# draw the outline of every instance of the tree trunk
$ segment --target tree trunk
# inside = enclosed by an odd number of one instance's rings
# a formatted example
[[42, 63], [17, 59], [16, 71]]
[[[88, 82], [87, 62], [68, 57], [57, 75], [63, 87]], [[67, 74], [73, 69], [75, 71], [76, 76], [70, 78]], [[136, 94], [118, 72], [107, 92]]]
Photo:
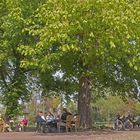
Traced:
[[81, 127], [84, 128], [91, 128], [92, 124], [91, 117], [91, 109], [90, 105], [91, 99], [91, 89], [90, 80], [91, 80], [90, 78], [86, 76], [82, 76], [79, 83], [80, 85], [79, 95], [78, 98], [79, 96], [78, 103], [78, 111], [80, 115], [81, 119]]

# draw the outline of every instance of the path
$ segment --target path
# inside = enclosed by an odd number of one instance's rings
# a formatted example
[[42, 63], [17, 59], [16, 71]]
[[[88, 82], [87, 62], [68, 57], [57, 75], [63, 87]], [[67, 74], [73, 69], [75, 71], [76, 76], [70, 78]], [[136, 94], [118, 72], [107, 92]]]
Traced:
[[140, 131], [122, 131], [118, 132], [112, 131], [89, 131], [91, 132], [86, 132], [70, 133], [64, 134], [66, 133], [57, 134], [59, 133], [54, 134], [48, 133], [50, 134], [37, 134], [34, 132], [20, 132], [4, 133], [0, 133], [0, 140], [140, 140]]

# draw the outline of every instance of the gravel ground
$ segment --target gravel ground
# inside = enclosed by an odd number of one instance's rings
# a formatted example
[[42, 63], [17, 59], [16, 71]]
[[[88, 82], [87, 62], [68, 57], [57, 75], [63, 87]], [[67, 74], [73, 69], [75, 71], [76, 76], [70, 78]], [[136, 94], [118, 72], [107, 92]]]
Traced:
[[16, 132], [4, 133], [0, 133], [0, 140], [60, 140], [58, 139], [63, 140], [140, 140], [140, 131], [89, 131], [87, 132], [68, 133], [54, 133], [42, 134], [38, 134], [34, 132]]

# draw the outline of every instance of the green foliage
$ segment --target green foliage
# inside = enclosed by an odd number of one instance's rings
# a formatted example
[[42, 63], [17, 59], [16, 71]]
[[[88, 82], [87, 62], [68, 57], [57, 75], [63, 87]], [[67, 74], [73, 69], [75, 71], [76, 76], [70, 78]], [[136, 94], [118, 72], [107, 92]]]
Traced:
[[121, 98], [120, 96], [108, 96], [106, 99], [102, 98], [98, 100], [97, 101], [96, 103], [92, 103], [93, 108], [95, 108], [93, 114], [93, 116], [94, 120], [99, 121], [109, 121], [114, 119], [116, 115], [116, 114], [121, 113], [122, 113], [125, 107], [125, 103]]
[[[140, 10], [137, 6], [137, 2], [133, 2], [123, 1], [120, 7], [120, 2], [116, 1], [101, 1], [97, 0], [95, 1], [91, 0], [87, 1], [76, 0], [62, 1], [64, 0], [58, 1], [59, 0], [51, 1], [51, 0], [46, 2], [46, 4], [41, 5], [35, 12], [31, 19], [31, 24], [27, 23], [26, 31], [30, 36], [38, 38], [38, 41], [33, 45], [25, 46], [23, 45], [18, 48], [21, 53], [27, 58], [21, 61], [21, 67], [38, 67], [41, 71], [56, 70], [54, 71], [61, 70], [65, 73], [68, 78], [73, 76], [79, 79], [81, 76], [83, 74], [92, 76], [104, 84], [108, 84], [112, 86], [121, 87], [125, 90], [130, 90], [133, 85], [132, 79], [139, 78], [139, 41], [137, 40], [139, 28], [139, 20], [137, 14]], [[135, 40], [136, 44], [135, 45], [130, 42]]]
[[134, 105], [133, 110], [134, 114], [139, 115], [140, 113], [140, 103], [138, 102], [137, 101]]
[[[140, 20], [139, 16], [140, 12], [139, 1], [131, 1], [125, 0], [121, 1], [115, 0], [66, 0], [13, 0], [1, 0], [0, 3], [0, 69], [1, 73], [0, 80], [5, 98], [5, 102], [9, 103], [11, 97], [14, 105], [18, 106], [18, 99], [28, 99], [28, 93], [26, 85], [26, 71], [36, 72], [42, 85], [45, 94], [47, 90], [64, 91], [70, 94], [79, 91], [81, 87], [78, 85], [81, 77], [91, 77], [93, 85], [97, 83], [112, 87], [112, 89], [124, 91], [120, 94], [124, 96], [123, 92], [125, 91], [129, 92], [134, 87], [133, 82], [134, 79], [140, 80], [140, 54], [139, 56], [140, 48], [140, 44], [139, 40], [140, 32]], [[56, 80], [53, 75], [60, 70], [64, 74], [62, 78]]]
[[26, 77], [25, 72], [24, 74], [25, 69], [20, 68], [20, 60], [24, 57], [17, 50], [18, 47], [21, 43], [26, 42], [26, 38], [27, 36], [21, 31], [24, 27], [25, 20], [27, 17], [25, 18], [22, 10], [23, 10], [20, 3], [24, 1], [17, 1], [17, 0], [13, 2], [12, 0], [2, 0], [0, 3], [1, 6], [0, 11], [0, 38], [0, 50], [1, 54], [0, 55], [0, 69], [1, 73], [0, 75], [1, 91], [3, 95], [3, 100], [2, 98], [3, 103], [6, 107], [6, 115], [9, 116], [14, 116], [20, 114], [22, 111], [22, 107], [19, 102], [24, 102], [29, 100], [30, 95], [28, 89], [27, 91], [26, 82]]

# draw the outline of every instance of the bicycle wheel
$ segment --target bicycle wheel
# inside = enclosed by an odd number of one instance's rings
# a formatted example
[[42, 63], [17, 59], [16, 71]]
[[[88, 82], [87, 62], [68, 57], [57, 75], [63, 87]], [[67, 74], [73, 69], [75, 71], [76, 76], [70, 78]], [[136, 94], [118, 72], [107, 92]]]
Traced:
[[120, 131], [118, 130], [122, 130], [123, 126], [123, 124], [121, 120], [116, 120], [116, 122], [114, 124], [114, 129]]
[[126, 121], [124, 124], [124, 128], [125, 130], [129, 130], [133, 129], [133, 123], [129, 122], [131, 121]]

